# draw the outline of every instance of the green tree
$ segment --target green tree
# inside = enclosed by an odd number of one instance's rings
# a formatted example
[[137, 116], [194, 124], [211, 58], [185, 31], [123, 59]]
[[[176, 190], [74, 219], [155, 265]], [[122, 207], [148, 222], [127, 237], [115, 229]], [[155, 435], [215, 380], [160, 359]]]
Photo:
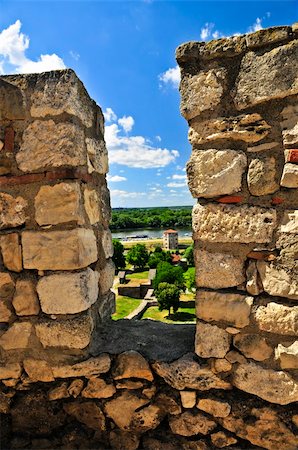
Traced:
[[183, 269], [179, 266], [173, 267], [170, 263], [166, 262], [160, 262], [157, 266], [157, 271], [156, 276], [153, 282], [154, 289], [158, 289], [160, 283], [165, 282], [171, 284], [175, 284], [179, 290], [185, 290], [185, 282], [183, 274], [184, 274]]
[[184, 253], [184, 257], [185, 257], [189, 266], [194, 266], [194, 245], [192, 244], [191, 246], [187, 247]]
[[114, 253], [112, 258], [117, 270], [118, 270], [121, 268], [125, 268], [126, 263], [124, 253], [124, 247], [122, 243], [117, 239], [113, 239], [113, 241]]
[[195, 269], [194, 267], [190, 267], [184, 274], [185, 284], [188, 290], [194, 292], [196, 288], [195, 275]]
[[171, 308], [173, 308], [173, 313], [177, 312], [180, 304], [180, 291], [178, 287], [174, 284], [164, 282], [159, 284], [158, 288], [155, 293], [158, 303], [160, 311], [165, 310], [169, 310], [169, 317], [171, 313]]
[[166, 251], [168, 252], [163, 251], [160, 247], [157, 247], [154, 252], [150, 254], [148, 262], [148, 266], [151, 268], [156, 268], [160, 262], [166, 261], [167, 262], [171, 262], [171, 257], [170, 252]]
[[126, 256], [126, 261], [130, 264], [137, 268], [143, 269], [146, 265], [148, 261], [149, 257], [149, 254], [144, 244], [136, 244], [129, 250]]

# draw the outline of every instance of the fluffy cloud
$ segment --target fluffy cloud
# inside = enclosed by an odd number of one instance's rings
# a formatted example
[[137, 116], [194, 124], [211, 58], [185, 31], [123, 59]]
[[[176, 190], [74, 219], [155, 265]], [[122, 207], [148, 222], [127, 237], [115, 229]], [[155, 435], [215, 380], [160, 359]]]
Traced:
[[179, 174], [174, 174], [172, 177], [172, 179], [177, 180], [186, 180], [186, 174], [181, 175]]
[[180, 75], [180, 70], [178, 66], [178, 65], [173, 68], [169, 68], [168, 70], [164, 72], [159, 75], [160, 87], [162, 87], [165, 85], [169, 85], [174, 88], [178, 88], [179, 86], [181, 76]]
[[36, 62], [26, 57], [26, 50], [29, 48], [30, 38], [21, 32], [21, 23], [19, 19], [16, 22], [0, 32], [0, 74], [9, 73], [22, 73], [41, 72], [60, 69], [64, 69], [65, 65], [62, 59], [57, 54], [41, 54]]
[[145, 196], [148, 194], [144, 192], [130, 192], [123, 190], [110, 190], [110, 193], [113, 198], [131, 198], [133, 199]]
[[174, 188], [176, 188], [185, 187], [186, 181], [184, 182], [171, 182], [167, 184], [167, 187]]
[[262, 29], [263, 28], [262, 25], [262, 19], [258, 17], [257, 16], [255, 23], [253, 25], [248, 28], [248, 32], [250, 33], [258, 31]]
[[206, 41], [210, 39], [217, 39], [224, 36], [218, 30], [214, 30], [215, 24], [213, 23], [205, 23], [205, 25], [201, 28], [200, 33], [200, 37], [202, 41]]
[[107, 177], [108, 182], [119, 182], [126, 181], [127, 179], [127, 178], [122, 176], [116, 175], [112, 176], [108, 174]]
[[[141, 168], [145, 169], [152, 168], [164, 167], [175, 161], [179, 154], [178, 150], [170, 150], [165, 148], [153, 147], [148, 139], [142, 136], [133, 136], [123, 135], [119, 123], [123, 118], [118, 120], [118, 123], [113, 123], [105, 127], [105, 137], [106, 143], [109, 153], [109, 160], [110, 164], [119, 164], [134, 168]], [[126, 122], [126, 129], [131, 128], [127, 131], [131, 131], [134, 121], [131, 116], [130, 126]], [[121, 127], [125, 130], [123, 123]]]
[[107, 107], [105, 111], [103, 111], [103, 113], [104, 117], [107, 122], [112, 122], [117, 120], [117, 116], [116, 115], [112, 109], [112, 108]]
[[134, 120], [133, 117], [129, 116], [124, 116], [118, 120], [118, 123], [123, 129], [126, 133], [130, 132], [132, 129], [134, 124]]

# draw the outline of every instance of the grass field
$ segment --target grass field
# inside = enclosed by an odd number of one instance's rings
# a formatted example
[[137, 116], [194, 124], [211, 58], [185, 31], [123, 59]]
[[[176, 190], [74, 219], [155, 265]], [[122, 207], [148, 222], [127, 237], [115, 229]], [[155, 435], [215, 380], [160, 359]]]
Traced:
[[127, 274], [127, 279], [128, 279], [147, 280], [149, 271], [147, 270], [144, 271], [140, 272], [135, 272], [131, 274]]
[[168, 311], [159, 311], [158, 307], [151, 307], [147, 309], [142, 318], [142, 319], [146, 319], [146, 318], [150, 319], [164, 322], [168, 323], [179, 322], [181, 323], [186, 322], [193, 322], [196, 320], [194, 294], [181, 294], [180, 301], [180, 307], [174, 315], [173, 312], [169, 318], [168, 315]]
[[112, 316], [112, 320], [117, 320], [121, 319], [125, 317], [138, 307], [141, 302], [141, 300], [135, 299], [130, 297], [122, 296], [117, 296], [116, 299], [116, 311]]

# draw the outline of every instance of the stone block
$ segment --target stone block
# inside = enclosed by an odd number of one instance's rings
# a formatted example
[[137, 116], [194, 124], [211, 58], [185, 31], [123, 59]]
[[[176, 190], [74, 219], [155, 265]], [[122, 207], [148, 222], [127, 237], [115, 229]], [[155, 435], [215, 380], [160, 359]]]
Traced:
[[245, 357], [253, 359], [257, 361], [263, 361], [267, 359], [272, 355], [273, 351], [272, 347], [268, 345], [266, 339], [256, 334], [243, 334], [241, 333], [234, 336], [233, 341], [234, 346], [242, 353], [243, 353]]
[[0, 366], [0, 380], [13, 379], [19, 379], [22, 373], [22, 368], [20, 364], [18, 363], [7, 363], [9, 364], [1, 365]]
[[8, 323], [11, 321], [14, 316], [13, 312], [3, 300], [4, 299], [0, 299], [0, 323]]
[[22, 249], [19, 243], [19, 237], [17, 233], [12, 233], [10, 234], [0, 236], [0, 245], [3, 262], [7, 269], [16, 272], [22, 272]]
[[198, 403], [197, 404], [197, 408], [215, 417], [226, 417], [230, 414], [231, 410], [231, 407], [229, 403], [217, 400], [211, 399], [199, 399]]
[[110, 417], [120, 429], [128, 429], [133, 415], [136, 410], [149, 403], [148, 399], [139, 398], [136, 394], [126, 391], [118, 397], [112, 400], [108, 401], [105, 405], [105, 411], [108, 417]]
[[67, 122], [62, 122], [57, 124], [52, 120], [43, 121], [37, 120], [28, 125], [23, 134], [23, 140], [19, 150], [16, 155], [16, 159], [19, 169], [24, 172], [31, 172], [59, 167], [68, 166], [75, 167], [87, 164], [87, 156], [83, 129], [73, 123]]
[[104, 251], [105, 257], [107, 259], [112, 257], [114, 252], [114, 250], [112, 240], [112, 235], [110, 231], [111, 230], [105, 230], [100, 233], [101, 237], [102, 246]]
[[26, 214], [27, 202], [24, 198], [19, 196], [15, 198], [9, 194], [2, 192], [0, 195], [0, 229], [2, 229], [18, 227], [24, 224], [27, 218]]
[[241, 390], [257, 396], [268, 402], [284, 405], [298, 401], [298, 382], [285, 372], [264, 368], [254, 363], [250, 362], [251, 363], [240, 364], [234, 369], [232, 382], [234, 386]]
[[225, 69], [221, 68], [217, 69], [211, 69], [208, 71], [202, 71], [198, 74], [191, 76], [183, 76], [181, 80], [180, 87], [181, 100], [180, 109], [182, 116], [189, 120], [199, 115], [204, 111], [213, 110], [220, 104], [225, 89], [227, 73]]
[[144, 379], [149, 381], [153, 381], [153, 375], [148, 363], [142, 355], [137, 352], [133, 351], [128, 351], [121, 354], [117, 357], [116, 364], [115, 368], [113, 372], [113, 379], [117, 380], [129, 378], [137, 378]]
[[21, 120], [25, 118], [25, 100], [21, 90], [17, 87], [2, 78], [0, 81], [0, 102], [1, 106], [0, 111], [0, 120]]
[[85, 389], [81, 392], [82, 397], [87, 398], [97, 398], [99, 399], [112, 397], [116, 392], [116, 389], [113, 384], [107, 384], [103, 379], [94, 377], [94, 378], [89, 379], [88, 383]]
[[55, 225], [74, 221], [80, 224], [84, 224], [83, 212], [81, 206], [81, 195], [79, 183], [62, 182], [53, 186], [42, 186], [35, 198], [35, 216], [36, 222], [40, 225]]
[[276, 147], [280, 145], [280, 143], [278, 142], [267, 142], [265, 143], [250, 147], [247, 147], [246, 151], [250, 153], [254, 152], [255, 153], [263, 152], [264, 151], [271, 150]]
[[24, 369], [28, 375], [30, 379], [31, 382], [35, 382], [39, 381], [46, 382], [50, 382], [55, 381], [51, 368], [48, 363], [47, 361], [28, 358], [29, 359], [24, 359], [23, 363], [24, 365]]
[[59, 366], [52, 366], [52, 371], [55, 378], [61, 378], [82, 377], [82, 376], [87, 378], [99, 375], [103, 373], [107, 373], [110, 369], [111, 365], [111, 359], [109, 355], [104, 353], [96, 357], [90, 358], [84, 361], [71, 365], [64, 364]]
[[286, 163], [284, 167], [280, 184], [284, 187], [291, 188], [298, 188], [298, 165], [290, 163]]
[[216, 204], [210, 204], [202, 205], [198, 203], [193, 207], [193, 229], [194, 233], [193, 238], [204, 241], [222, 243], [266, 243], [271, 241], [273, 232], [276, 226], [276, 211], [273, 209], [269, 209], [253, 206], [240, 206]]
[[279, 189], [279, 185], [276, 180], [277, 174], [276, 165], [276, 161], [274, 157], [267, 157], [265, 158], [257, 158], [252, 160], [249, 165], [247, 177], [247, 181], [249, 190], [252, 195], [257, 196], [261, 196], [271, 194], [275, 192]]
[[97, 260], [97, 246], [95, 234], [91, 229], [86, 229], [81, 228], [77, 229], [60, 231], [50, 231], [44, 232], [26, 231], [22, 233], [23, 263], [25, 269], [50, 270], [73, 270], [86, 267]]
[[204, 43], [200, 49], [200, 56], [204, 59], [208, 60], [211, 59], [227, 57], [230, 58], [243, 53], [246, 49], [246, 45], [245, 36], [230, 36], [232, 37], [211, 40], [211, 41]]
[[29, 342], [33, 329], [33, 325], [29, 322], [14, 322], [10, 327], [0, 338], [0, 345], [4, 350], [8, 350], [25, 349], [29, 347]]
[[93, 225], [99, 222], [101, 217], [99, 207], [99, 199], [96, 190], [86, 187], [84, 191], [84, 206], [91, 225]]
[[196, 120], [192, 121], [188, 136], [189, 140], [192, 145], [210, 144], [211, 142], [226, 139], [237, 141], [242, 141], [250, 144], [259, 142], [269, 134], [271, 127], [257, 112], [252, 114], [242, 115], [234, 117], [222, 117], [205, 121], [198, 121]]
[[222, 321], [230, 325], [242, 328], [248, 325], [250, 321], [250, 315], [253, 302], [253, 298], [242, 294], [224, 293], [198, 290], [197, 294], [196, 305], [197, 317], [208, 322], [213, 321], [222, 322]]
[[298, 145], [298, 123], [297, 119], [298, 109], [298, 104], [293, 105], [288, 105], [284, 107], [281, 113], [281, 120], [280, 124], [282, 131], [283, 142], [284, 146]]
[[87, 158], [88, 173], [92, 173], [95, 172], [104, 175], [109, 171], [108, 160], [108, 153], [105, 144], [104, 140], [99, 140], [88, 138], [86, 138]]
[[114, 292], [112, 291], [108, 291], [107, 293], [101, 296], [100, 297], [98, 303], [98, 313], [101, 320], [102, 321], [108, 320], [110, 319], [112, 314], [116, 312], [116, 303], [115, 299], [116, 297]]
[[255, 296], [259, 295], [263, 290], [263, 288], [259, 274], [257, 269], [257, 265], [256, 261], [252, 260], [250, 260], [247, 267], [246, 272], [247, 279], [246, 284], [246, 289], [249, 294]]
[[88, 313], [75, 318], [62, 320], [43, 320], [35, 324], [36, 334], [44, 348], [56, 347], [60, 347], [68, 349], [85, 349], [90, 343], [94, 326], [94, 324], [90, 314]]
[[233, 448], [229, 446], [237, 443], [238, 442], [236, 438], [232, 436], [227, 435], [225, 432], [221, 431], [214, 433], [210, 436], [212, 444], [215, 445], [216, 448], [223, 448], [227, 447], [228, 448]]
[[235, 193], [241, 190], [242, 176], [246, 167], [247, 163], [246, 155], [242, 152], [238, 152], [234, 150], [215, 150], [210, 149], [206, 150], [193, 152], [190, 160], [187, 165], [187, 171], [189, 188], [193, 197], [197, 198], [201, 197], [210, 198], [222, 195]]
[[298, 164], [298, 149], [286, 149], [284, 153], [285, 153], [285, 162], [294, 163]]
[[298, 341], [296, 341], [291, 345], [287, 347], [286, 347], [281, 344], [279, 344], [275, 350], [275, 358], [280, 360], [280, 365], [282, 369], [298, 369]]
[[[238, 77], [235, 88], [235, 95], [234, 99], [236, 107], [240, 110], [262, 103], [296, 94], [298, 91], [298, 79], [297, 75], [298, 63], [298, 41], [295, 40], [285, 45], [280, 46], [264, 53], [259, 53], [251, 51], [245, 54], [242, 60]], [[291, 61], [291, 64], [284, 62]], [[261, 82], [256, 82], [256, 80], [261, 80]]]
[[197, 413], [195, 414], [187, 411], [178, 416], [171, 417], [169, 420], [169, 424], [171, 431], [175, 434], [182, 436], [193, 436], [199, 434], [208, 435], [217, 425], [215, 422], [205, 415], [201, 413]]
[[289, 233], [294, 234], [298, 233], [298, 210], [286, 210], [282, 219], [282, 221], [278, 229], [279, 233]]
[[224, 330], [214, 325], [207, 324], [198, 320], [196, 329], [195, 350], [197, 355], [203, 358], [209, 358], [213, 357], [218, 358], [223, 358], [230, 349], [231, 336]]
[[98, 285], [99, 273], [89, 268], [83, 272], [55, 274], [42, 277], [37, 284], [37, 290], [40, 301], [42, 311], [47, 314], [75, 314], [86, 310], [97, 301], [99, 289]]
[[295, 300], [298, 300], [298, 289], [297, 274], [294, 270], [290, 271], [278, 266], [268, 262], [262, 261], [258, 261], [257, 266], [260, 276], [264, 290], [264, 291], [273, 296], [277, 296], [284, 297]]
[[260, 330], [266, 332], [293, 336], [297, 335], [298, 331], [298, 306], [287, 306], [277, 303], [271, 302], [264, 306], [259, 306], [254, 313], [254, 317], [257, 324]]
[[249, 49], [254, 48], [259, 48], [265, 46], [274, 44], [279, 42], [283, 42], [289, 39], [291, 30], [291, 27], [287, 26], [282, 26], [276, 27], [271, 28], [263, 29], [257, 31], [246, 35], [246, 44]]
[[13, 279], [9, 273], [4, 272], [0, 272], [0, 298], [4, 299], [8, 299], [11, 298], [14, 292], [15, 288], [15, 284]]
[[95, 104], [90, 98], [82, 83], [71, 69], [67, 69], [62, 71], [49, 72], [39, 75], [34, 85], [34, 89], [31, 95], [31, 107], [30, 112], [32, 117], [45, 118], [48, 116], [57, 116], [66, 113], [70, 115], [78, 117], [86, 127], [91, 127], [94, 121], [94, 108]]
[[212, 253], [205, 250], [195, 249], [194, 253], [195, 261], [195, 266], [197, 267], [196, 276], [196, 283], [197, 287], [204, 287], [216, 289], [231, 287], [240, 285], [245, 281], [244, 270], [244, 258], [225, 253]]
[[68, 388], [68, 392], [72, 397], [77, 398], [80, 394], [84, 386], [84, 381], [80, 379], [74, 379], [70, 384]]
[[82, 403], [78, 401], [76, 402], [65, 403], [63, 407], [67, 414], [74, 417], [77, 421], [85, 425], [89, 428], [98, 432], [102, 432], [106, 430], [105, 417], [102, 411], [96, 403], [91, 401]]
[[114, 282], [115, 270], [115, 266], [112, 260], [113, 259], [109, 259], [102, 270], [100, 270], [100, 280], [99, 284], [100, 294], [103, 295], [109, 292], [109, 291], [112, 287]]
[[181, 405], [182, 403], [183, 408], [185, 408], [190, 409], [194, 407], [196, 403], [196, 391], [180, 391]]
[[211, 360], [211, 367], [213, 372], [215, 373], [228, 372], [232, 369], [232, 365], [230, 362], [223, 358], [224, 359], [215, 359]]
[[16, 288], [12, 303], [16, 313], [19, 316], [23, 316], [38, 315], [40, 311], [40, 307], [34, 284], [31, 280], [17, 280], [16, 284]]

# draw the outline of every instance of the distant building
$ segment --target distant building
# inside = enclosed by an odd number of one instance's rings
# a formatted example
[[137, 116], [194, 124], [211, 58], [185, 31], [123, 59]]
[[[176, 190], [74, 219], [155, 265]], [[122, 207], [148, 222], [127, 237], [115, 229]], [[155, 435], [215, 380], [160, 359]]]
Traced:
[[167, 250], [174, 249], [178, 249], [178, 232], [174, 230], [169, 229], [169, 230], [164, 231], [163, 238], [163, 247], [167, 249]]

